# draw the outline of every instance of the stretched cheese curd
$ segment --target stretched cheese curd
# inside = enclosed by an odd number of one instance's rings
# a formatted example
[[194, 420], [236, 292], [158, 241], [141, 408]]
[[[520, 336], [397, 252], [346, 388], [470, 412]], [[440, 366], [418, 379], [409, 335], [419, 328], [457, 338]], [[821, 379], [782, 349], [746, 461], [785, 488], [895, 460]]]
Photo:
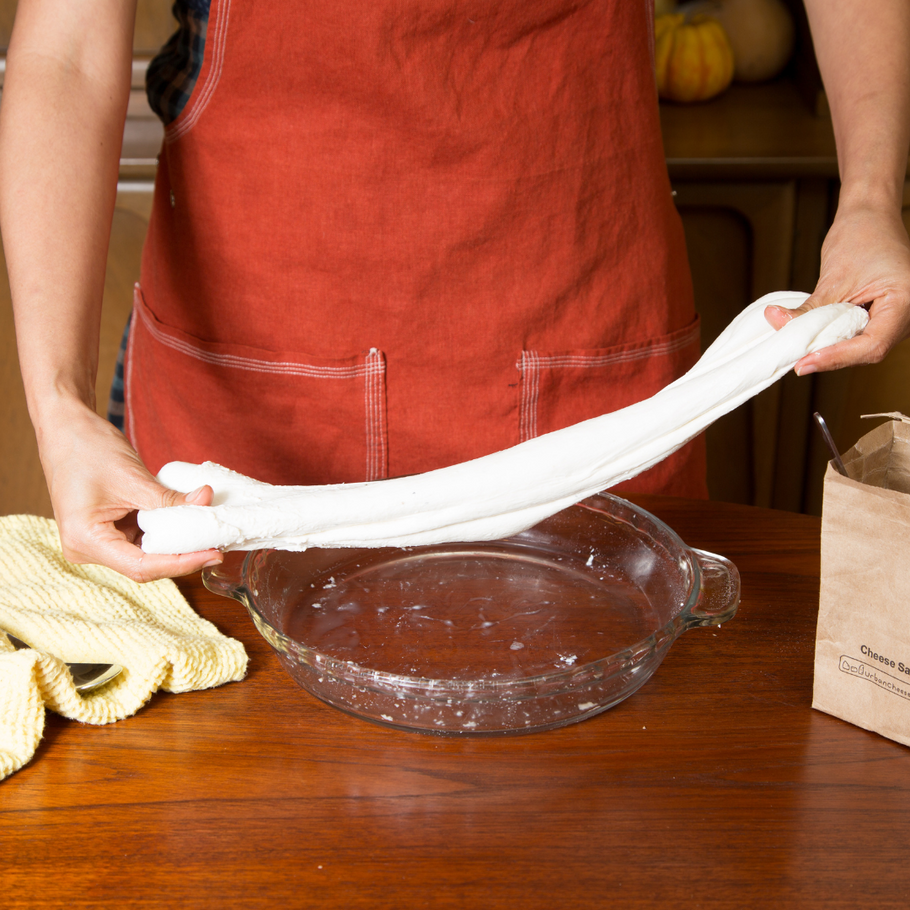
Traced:
[[686, 374], [647, 400], [477, 459], [414, 476], [361, 483], [306, 486], [272, 486], [244, 476], [219, 465], [173, 462], [164, 466], [158, 475], [161, 483], [184, 494], [208, 483], [216, 493], [212, 506], [185, 505], [138, 512], [144, 552], [174, 554], [216, 548], [224, 551], [275, 548], [408, 546], [499, 539], [517, 533], [584, 498], [631, 478], [664, 459], [721, 417], [778, 380], [805, 355], [860, 333], [869, 319], [865, 309], [847, 303], [822, 306], [798, 317], [776, 332], [762, 315], [769, 303], [792, 309], [802, 304], [808, 294], [779, 292], [762, 297], [741, 312]]

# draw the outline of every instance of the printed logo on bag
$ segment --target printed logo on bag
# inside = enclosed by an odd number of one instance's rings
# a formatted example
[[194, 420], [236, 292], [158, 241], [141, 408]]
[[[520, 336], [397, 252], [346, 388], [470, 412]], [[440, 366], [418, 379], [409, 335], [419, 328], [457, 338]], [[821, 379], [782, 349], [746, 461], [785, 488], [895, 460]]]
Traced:
[[[839, 670], [853, 677], [866, 680], [887, 691], [902, 698], [910, 700], [910, 666], [900, 661], [893, 660], [872, 650], [864, 644], [861, 649], [864, 658], [857, 658], [847, 655], [841, 655], [839, 659]], [[906, 674], [908, 678], [904, 679], [885, 671], [884, 667]]]

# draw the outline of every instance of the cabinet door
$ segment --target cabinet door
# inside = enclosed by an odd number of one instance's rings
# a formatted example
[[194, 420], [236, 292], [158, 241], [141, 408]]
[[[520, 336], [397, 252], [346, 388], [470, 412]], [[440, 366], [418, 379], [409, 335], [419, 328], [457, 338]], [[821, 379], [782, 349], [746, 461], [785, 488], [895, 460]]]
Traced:
[[[707, 347], [727, 324], [749, 303], [768, 292], [790, 288], [793, 268], [794, 235], [797, 215], [797, 185], [795, 181], [719, 182], [674, 182], [677, 203], [684, 226], [694, 286], [696, 307], [703, 322], [702, 348]], [[713, 499], [766, 506], [773, 505], [782, 395], [779, 383], [716, 422], [706, 432], [709, 492]]]

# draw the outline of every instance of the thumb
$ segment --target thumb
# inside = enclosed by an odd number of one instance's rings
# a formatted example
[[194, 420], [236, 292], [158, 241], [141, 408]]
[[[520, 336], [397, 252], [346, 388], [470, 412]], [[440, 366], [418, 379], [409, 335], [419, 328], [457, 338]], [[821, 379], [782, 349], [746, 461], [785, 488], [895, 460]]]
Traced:
[[764, 311], [764, 315], [767, 321], [775, 330], [779, 330], [793, 319], [818, 307], [839, 302], [836, 298], [826, 293], [818, 287], [815, 292], [811, 295], [798, 307], [792, 309], [774, 304], [767, 306]]
[[157, 479], [150, 475], [150, 480], [143, 491], [141, 508], [145, 510], [151, 510], [182, 505], [210, 506], [214, 498], [213, 488], [207, 484], [188, 493], [184, 493], [169, 488], [161, 484]]
[[159, 485], [160, 489], [160, 497], [162, 501], [158, 507], [165, 507], [183, 505], [211, 506], [214, 497], [212, 486], [204, 485], [188, 493], [184, 494]]
[[209, 506], [212, 504], [214, 497], [214, 492], [212, 487], [208, 485], [204, 485], [183, 496], [183, 503], [188, 505]]

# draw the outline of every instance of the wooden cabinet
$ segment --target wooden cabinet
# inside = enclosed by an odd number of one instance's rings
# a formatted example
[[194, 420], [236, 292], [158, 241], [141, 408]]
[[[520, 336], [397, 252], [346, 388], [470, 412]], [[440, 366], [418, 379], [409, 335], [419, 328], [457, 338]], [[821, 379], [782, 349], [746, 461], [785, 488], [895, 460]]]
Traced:
[[[703, 345], [707, 345], [738, 311], [754, 299], [771, 291], [788, 289], [812, 292], [817, 281], [822, 242], [836, 207], [837, 165], [830, 119], [814, 113], [793, 81], [785, 78], [762, 86], [735, 86], [722, 97], [703, 105], [661, 105], [661, 116], [669, 172], [685, 229], [698, 309], [703, 319]], [[711, 498], [820, 514], [822, 482], [827, 456], [811, 416], [816, 409], [825, 416], [839, 446], [846, 449], [867, 430], [859, 414], [910, 409], [910, 341], [899, 346], [882, 364], [802, 378], [791, 374], [707, 430]], [[910, 189], [905, 194], [905, 221], [910, 227]]]

